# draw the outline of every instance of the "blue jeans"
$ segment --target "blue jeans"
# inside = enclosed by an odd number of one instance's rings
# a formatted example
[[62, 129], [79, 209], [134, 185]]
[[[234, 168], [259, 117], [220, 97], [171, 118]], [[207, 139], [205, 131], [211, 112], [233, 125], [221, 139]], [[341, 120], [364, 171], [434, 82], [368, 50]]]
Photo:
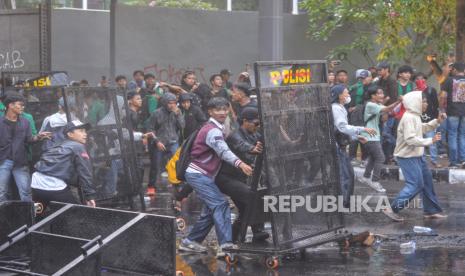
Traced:
[[355, 177], [354, 170], [349, 157], [344, 149], [341, 149], [338, 145], [337, 150], [339, 165], [340, 187], [340, 191], [343, 197], [343, 202], [344, 206], [350, 206], [350, 196], [352, 196], [354, 191], [354, 185]]
[[164, 163], [172, 157], [175, 153], [179, 146], [179, 143], [174, 143], [165, 145], [166, 151], [161, 151], [157, 148], [155, 143], [150, 143], [150, 170], [148, 186], [152, 187], [156, 186], [158, 176], [162, 167], [164, 167]]
[[402, 158], [397, 157], [397, 162], [401, 169], [405, 179], [405, 185], [391, 204], [392, 210], [397, 213], [408, 205], [409, 201], [413, 199], [418, 193], [421, 193], [424, 213], [428, 215], [443, 212], [438, 202], [434, 189], [432, 175], [430, 170], [428, 167], [424, 157]]
[[117, 190], [117, 185], [119, 177], [123, 172], [123, 160], [121, 159], [113, 159], [115, 160], [111, 160], [111, 165], [110, 170], [107, 171], [105, 178], [105, 184], [103, 188], [103, 193], [104, 191], [105, 196], [113, 196], [116, 194]]
[[[437, 145], [438, 144], [434, 143], [427, 148], [429, 148], [429, 152], [431, 157], [431, 161], [436, 164], [437, 163], [438, 155], [438, 150]], [[432, 138], [435, 136], [436, 132], [435, 131], [431, 131], [424, 134], [426, 138]]]
[[14, 167], [14, 162], [10, 160], [5, 160], [0, 166], [0, 202], [8, 200], [10, 195], [9, 187], [12, 174], [15, 180], [19, 193], [20, 197], [22, 201], [32, 201], [31, 188], [31, 178], [29, 172], [29, 168], [26, 166], [18, 167]]
[[231, 217], [229, 204], [224, 195], [220, 191], [213, 179], [205, 175], [198, 173], [192, 173], [186, 172], [185, 177], [187, 182], [195, 191], [197, 196], [204, 203], [200, 216], [187, 237], [191, 241], [195, 241], [199, 243], [203, 242], [213, 226], [214, 224], [219, 245], [232, 242], [232, 236]]
[[447, 118], [447, 130], [449, 150], [449, 160], [451, 165], [456, 165], [462, 162], [465, 162], [465, 117], [459, 117], [451, 116]]

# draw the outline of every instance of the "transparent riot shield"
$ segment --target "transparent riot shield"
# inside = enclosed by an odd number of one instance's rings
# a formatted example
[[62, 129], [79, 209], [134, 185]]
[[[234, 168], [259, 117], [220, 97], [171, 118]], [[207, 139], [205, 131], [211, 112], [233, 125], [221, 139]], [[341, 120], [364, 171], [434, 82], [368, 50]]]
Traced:
[[93, 165], [93, 178], [97, 191], [97, 200], [120, 198], [127, 198], [132, 207], [132, 197], [139, 194], [143, 203], [141, 188], [142, 165], [136, 157], [136, 148], [133, 129], [129, 122], [126, 118], [129, 112], [125, 91], [110, 88], [76, 87], [70, 87], [65, 89], [64, 97], [67, 104], [67, 114], [70, 120], [78, 119], [83, 122], [90, 123], [91, 127], [88, 133], [87, 145], [88, 153]]

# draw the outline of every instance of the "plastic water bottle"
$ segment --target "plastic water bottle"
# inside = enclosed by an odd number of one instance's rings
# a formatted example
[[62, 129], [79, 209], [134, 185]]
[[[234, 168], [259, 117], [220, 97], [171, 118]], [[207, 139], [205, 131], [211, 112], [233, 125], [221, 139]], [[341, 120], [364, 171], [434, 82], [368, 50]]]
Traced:
[[428, 227], [416, 226], [414, 226], [413, 229], [414, 232], [417, 233], [431, 233], [432, 231], [432, 229]]
[[409, 242], [400, 244], [400, 253], [403, 254], [410, 254], [414, 253], [416, 248], [416, 244], [415, 241], [411, 241]]

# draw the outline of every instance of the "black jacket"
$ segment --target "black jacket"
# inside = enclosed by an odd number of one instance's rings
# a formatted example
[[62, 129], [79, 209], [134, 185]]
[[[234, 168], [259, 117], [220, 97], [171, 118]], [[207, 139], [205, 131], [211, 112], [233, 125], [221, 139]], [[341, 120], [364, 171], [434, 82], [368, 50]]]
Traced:
[[80, 143], [67, 139], [62, 143], [50, 148], [42, 154], [41, 158], [35, 166], [36, 170], [41, 173], [46, 175], [55, 177], [64, 181], [68, 185], [80, 185], [84, 196], [84, 200], [89, 200], [94, 199], [96, 193], [92, 177], [92, 167], [90, 159], [84, 145]]
[[422, 114], [422, 121], [425, 122], [425, 123], [437, 118], [439, 114], [438, 107], [439, 109], [439, 104], [437, 92], [435, 88], [429, 86], [422, 92], [426, 95], [427, 99], [428, 105], [426, 112]]
[[[255, 146], [260, 139], [260, 135], [258, 132], [254, 134], [247, 133], [243, 128], [239, 128], [230, 135], [226, 140], [227, 143], [232, 152], [241, 160], [249, 165], [253, 165], [257, 155], [250, 153]], [[240, 169], [233, 166], [225, 162], [222, 162], [222, 166], [220, 170], [219, 174], [226, 174], [231, 177], [240, 181], [245, 182], [247, 177]]]
[[147, 127], [149, 132], [154, 132], [156, 137], [154, 140], [155, 143], [159, 141], [165, 145], [167, 145], [179, 142], [180, 135], [182, 130], [185, 126], [184, 118], [181, 113], [177, 114], [168, 110], [164, 105], [155, 111], [150, 117], [149, 121], [149, 125]]
[[184, 140], [197, 129], [207, 121], [207, 119], [205, 115], [199, 107], [195, 105], [191, 105], [191, 107], [187, 110], [183, 109], [181, 105], [181, 110], [184, 117], [185, 125], [182, 135], [183, 140]]

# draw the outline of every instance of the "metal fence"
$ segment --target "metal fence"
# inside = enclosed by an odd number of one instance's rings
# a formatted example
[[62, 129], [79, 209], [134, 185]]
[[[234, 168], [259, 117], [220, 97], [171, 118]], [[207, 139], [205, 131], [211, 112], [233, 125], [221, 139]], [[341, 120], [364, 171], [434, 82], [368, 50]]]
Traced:
[[[302, 196], [311, 202], [311, 206], [315, 207], [318, 196], [339, 194], [339, 182], [335, 143], [332, 137], [333, 127], [330, 103], [329, 87], [326, 83], [326, 65], [324, 61], [298, 61], [281, 63], [261, 62], [255, 64], [255, 68], [257, 84], [257, 92], [262, 129], [265, 148], [263, 169], [267, 191], [266, 196]], [[304, 205], [296, 208], [295, 212], [272, 212], [271, 217], [273, 244], [275, 249], [291, 248], [306, 240], [316, 244], [320, 241], [326, 240], [339, 229], [343, 227], [343, 218], [341, 213], [336, 212], [326, 213], [321, 210], [317, 212], [309, 212]], [[256, 190], [257, 184], [252, 183], [252, 187]]]
[[126, 97], [126, 91], [109, 88], [79, 87], [69, 87], [64, 89], [64, 97], [67, 104], [67, 114], [70, 120], [78, 119], [83, 122], [92, 124], [88, 134], [87, 149], [93, 165], [93, 175], [94, 183], [97, 189], [97, 199], [99, 200], [117, 197], [129, 197], [131, 202], [134, 195], [141, 195], [141, 202], [143, 202], [142, 191], [142, 180], [143, 170], [141, 162], [136, 157], [136, 147], [133, 132], [133, 127], [127, 119], [129, 109]]
[[[105, 271], [135, 275], [175, 275], [175, 262], [176, 230], [174, 217], [161, 216], [100, 208], [94, 208], [70, 204], [52, 203], [47, 213], [47, 217], [31, 227], [23, 226], [8, 236], [8, 241], [0, 246], [0, 271], [19, 272], [31, 275], [100, 275], [101, 271]], [[19, 252], [18, 247], [24, 249]]]

